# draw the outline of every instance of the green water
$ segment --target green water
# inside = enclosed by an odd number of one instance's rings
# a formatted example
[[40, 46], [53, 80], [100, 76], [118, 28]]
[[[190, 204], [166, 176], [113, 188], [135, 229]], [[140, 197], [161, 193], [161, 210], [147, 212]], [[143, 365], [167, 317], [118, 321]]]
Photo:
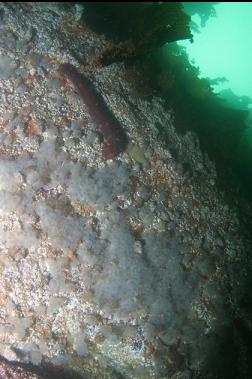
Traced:
[[[234, 2], [208, 3], [209, 5], [205, 3], [194, 3], [184, 3], [184, 8], [191, 16], [191, 27], [193, 35], [193, 44], [188, 40], [178, 42], [179, 45], [185, 47], [190, 61], [195, 66], [199, 68], [199, 78], [209, 78], [213, 89], [216, 94], [227, 101], [227, 104], [233, 108], [247, 110], [248, 112], [245, 122], [247, 129], [243, 132], [242, 137], [235, 147], [235, 170], [242, 179], [243, 184], [247, 187], [247, 191], [251, 196], [252, 182], [252, 77], [251, 73], [252, 69], [252, 2]], [[213, 85], [216, 78], [220, 78], [216, 85]], [[210, 7], [212, 7], [212, 14], [210, 15]], [[202, 13], [205, 18], [202, 23]]]
[[[197, 26], [197, 33], [192, 27], [193, 37], [193, 43], [188, 40], [178, 42], [179, 45], [185, 47], [191, 63], [199, 68], [201, 78], [211, 78], [209, 79], [222, 78], [213, 87], [215, 93], [227, 100], [229, 104], [236, 108], [249, 110], [250, 114], [247, 120], [247, 124], [249, 128], [244, 134], [252, 147], [252, 55], [252, 2], [223, 2], [212, 5], [216, 15], [209, 16], [204, 26], [201, 26], [201, 22], [200, 15], [196, 13], [191, 16], [192, 24]], [[187, 3], [184, 8], [191, 7], [187, 5], [196, 3]]]
[[[214, 5], [217, 17], [210, 17], [207, 22], [204, 28], [199, 27], [200, 33], [194, 33], [194, 44], [187, 41], [180, 42], [181, 45], [186, 46], [189, 57], [194, 60], [195, 64], [200, 67], [202, 77], [226, 77], [228, 81], [224, 84], [223, 88], [231, 88], [234, 93], [239, 96], [248, 96], [252, 98], [252, 2], [239, 2], [225, 2]], [[199, 25], [199, 16], [196, 15], [191, 18]]]

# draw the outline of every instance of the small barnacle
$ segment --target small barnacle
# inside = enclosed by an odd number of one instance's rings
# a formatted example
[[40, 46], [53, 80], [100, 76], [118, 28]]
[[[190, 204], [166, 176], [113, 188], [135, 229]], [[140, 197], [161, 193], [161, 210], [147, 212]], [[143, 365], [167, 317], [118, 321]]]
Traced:
[[106, 336], [103, 335], [99, 333], [95, 336], [95, 343], [99, 345], [104, 343], [105, 339], [106, 341]]
[[153, 344], [149, 341], [147, 344], [147, 348], [144, 354], [144, 357], [147, 358], [148, 358], [154, 355], [156, 350]]
[[7, 119], [0, 118], [0, 128], [4, 128], [9, 124], [9, 120]]
[[31, 118], [28, 123], [26, 131], [28, 134], [29, 135], [40, 135], [41, 133], [41, 131], [37, 124], [36, 120], [32, 118]]
[[77, 253], [74, 251], [70, 250], [68, 253], [68, 256], [69, 260], [73, 261], [74, 260], [77, 258]]

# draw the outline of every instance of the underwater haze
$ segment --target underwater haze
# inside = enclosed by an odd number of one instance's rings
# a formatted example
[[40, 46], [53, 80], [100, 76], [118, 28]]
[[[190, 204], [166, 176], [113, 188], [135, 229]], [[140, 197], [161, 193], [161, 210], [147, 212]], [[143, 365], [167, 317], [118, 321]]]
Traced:
[[[238, 96], [247, 96], [252, 97], [252, 78], [251, 74], [252, 60], [252, 2], [224, 2], [213, 5], [216, 11], [216, 17], [210, 17], [204, 27], [199, 27], [199, 32], [194, 32], [194, 44], [187, 40], [179, 43], [186, 47], [190, 58], [194, 60], [195, 65], [200, 67], [202, 77], [208, 77], [212, 78], [221, 77], [225, 77], [228, 81], [224, 83], [223, 87], [229, 88]], [[197, 13], [191, 17], [193, 21], [199, 24], [199, 15]]]
[[[199, 2], [183, 3], [184, 11], [191, 16], [191, 30], [193, 34], [193, 42], [188, 40], [178, 42], [178, 45], [185, 48], [190, 62], [193, 66], [197, 67], [199, 74], [198, 78], [207, 78], [213, 92], [220, 98], [225, 100], [222, 106], [247, 112], [243, 121], [243, 130], [240, 137], [235, 137], [237, 143], [228, 151], [233, 152], [234, 161], [235, 161], [233, 168], [247, 188], [247, 193], [250, 197], [252, 187], [251, 182], [252, 131], [252, 79], [251, 75], [252, 59], [252, 43], [251, 39], [252, 25], [252, 2], [220, 2], [216, 3], [212, 2], [207, 3]], [[234, 122], [234, 129], [227, 126], [227, 130], [230, 138], [239, 130], [238, 122]], [[205, 132], [212, 125], [205, 126]], [[217, 130], [222, 127], [220, 124]], [[228, 163], [227, 167], [231, 167]]]

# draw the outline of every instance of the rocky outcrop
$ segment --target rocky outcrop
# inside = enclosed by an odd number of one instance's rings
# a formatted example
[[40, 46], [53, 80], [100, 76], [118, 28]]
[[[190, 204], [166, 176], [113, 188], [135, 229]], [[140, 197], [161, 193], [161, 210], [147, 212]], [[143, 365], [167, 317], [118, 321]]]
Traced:
[[32, 3], [31, 9], [11, 3], [1, 5], [0, 80], [1, 86], [0, 127], [0, 291], [1, 297], [0, 354], [9, 360], [44, 367], [50, 366], [67, 368], [86, 378], [184, 378], [197, 377], [211, 378], [217, 376], [231, 378], [235, 368], [235, 347], [231, 332], [235, 329], [234, 314], [246, 288], [242, 289], [249, 243], [240, 232], [238, 210], [226, 204], [223, 194], [216, 187], [216, 173], [214, 165], [200, 149], [197, 135], [188, 132], [182, 136], [175, 131], [173, 110], [166, 110], [161, 98], [139, 96], [129, 80], [129, 71], [120, 63], [98, 70], [89, 75], [94, 87], [118, 121], [131, 141], [128, 149], [112, 160], [104, 158], [100, 139], [92, 116], [72, 84], [59, 73], [59, 66], [69, 62], [83, 71], [71, 52], [81, 52], [87, 59], [106, 47], [106, 39], [97, 35], [76, 19], [75, 7], [66, 10], [57, 4]]

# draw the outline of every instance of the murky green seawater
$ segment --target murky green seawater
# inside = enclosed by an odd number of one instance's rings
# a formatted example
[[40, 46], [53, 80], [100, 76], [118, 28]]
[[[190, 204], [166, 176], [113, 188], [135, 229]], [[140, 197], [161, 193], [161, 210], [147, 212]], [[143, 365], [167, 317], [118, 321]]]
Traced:
[[[211, 79], [212, 87], [215, 93], [226, 100], [228, 105], [234, 108], [241, 109], [245, 109], [249, 112], [246, 121], [247, 128], [244, 132], [240, 145], [237, 149], [239, 164], [239, 170], [242, 177], [246, 177], [246, 185], [249, 181], [249, 192], [251, 188], [251, 168], [252, 126], [252, 78], [251, 74], [252, 62], [252, 2], [235, 2], [201, 3], [189, 2], [184, 4], [184, 8], [187, 13], [191, 15], [191, 27], [194, 37], [193, 43], [187, 40], [178, 42], [178, 44], [185, 47], [191, 62], [200, 69], [200, 77]], [[243, 168], [246, 170], [242, 173]]]
[[[187, 50], [190, 57], [200, 69], [202, 77], [219, 78], [224, 78], [227, 80], [215, 86], [215, 92], [227, 100], [233, 107], [249, 109], [250, 113], [248, 124], [251, 129], [252, 91], [252, 77], [251, 73], [252, 65], [252, 2], [223, 2], [213, 5], [216, 12], [215, 16], [209, 18], [205, 26], [199, 29], [200, 33], [194, 32], [194, 43], [186, 42], [181, 43]], [[191, 19], [195, 22], [199, 21], [199, 15], [195, 14]], [[250, 130], [245, 133], [252, 142], [252, 131]]]
[[[190, 58], [195, 60], [195, 64], [200, 67], [201, 75], [205, 77], [224, 77], [228, 80], [222, 87], [229, 88], [238, 96], [247, 96], [252, 97], [252, 78], [251, 74], [252, 60], [252, 3], [240, 2], [225, 2], [214, 5], [216, 12], [216, 17], [210, 17], [203, 28], [199, 26], [198, 33], [194, 31], [194, 44], [187, 41], [180, 44], [185, 45]], [[191, 17], [194, 22], [201, 22], [197, 14]]]

